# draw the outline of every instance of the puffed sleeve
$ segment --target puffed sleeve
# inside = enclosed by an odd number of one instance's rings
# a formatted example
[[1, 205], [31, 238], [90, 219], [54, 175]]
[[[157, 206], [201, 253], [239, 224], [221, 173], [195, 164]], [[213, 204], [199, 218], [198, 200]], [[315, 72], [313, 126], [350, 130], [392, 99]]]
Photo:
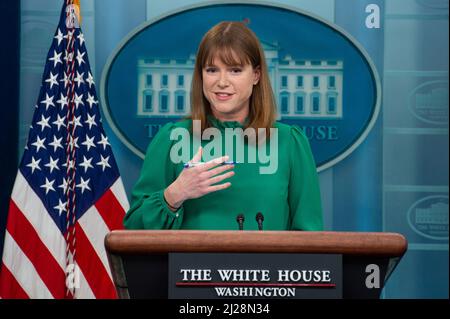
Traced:
[[169, 159], [170, 149], [174, 141], [170, 140], [170, 133], [175, 124], [169, 123], [160, 129], [153, 139], [148, 148], [142, 168], [140, 176], [132, 191], [131, 206], [124, 219], [124, 226], [128, 229], [179, 229], [181, 225], [183, 217], [183, 205], [177, 212], [173, 212], [168, 208], [163, 195], [165, 188], [171, 184], [176, 178], [175, 166]]
[[289, 208], [290, 206], [291, 230], [318, 231], [323, 230], [323, 223], [321, 199], [318, 177], [315, 163], [309, 143], [308, 139], [300, 129], [294, 125], [291, 128], [290, 153], [290, 177], [288, 194]]

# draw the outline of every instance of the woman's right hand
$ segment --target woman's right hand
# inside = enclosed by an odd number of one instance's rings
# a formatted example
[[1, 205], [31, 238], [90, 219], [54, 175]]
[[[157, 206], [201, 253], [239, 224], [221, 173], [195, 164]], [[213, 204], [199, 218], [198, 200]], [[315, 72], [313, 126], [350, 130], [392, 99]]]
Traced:
[[[212, 160], [202, 165], [186, 168], [182, 171], [176, 180], [172, 184], [168, 186], [164, 192], [165, 199], [170, 206], [176, 209], [180, 207], [185, 200], [201, 197], [209, 193], [225, 189], [231, 186], [230, 182], [220, 184], [216, 184], [234, 175], [234, 171], [232, 171], [222, 174], [228, 170], [232, 169], [235, 165], [222, 165], [222, 163], [228, 160], [229, 156], [224, 156]], [[191, 160], [193, 163], [201, 161], [202, 153], [202, 148], [200, 147], [198, 151]]]

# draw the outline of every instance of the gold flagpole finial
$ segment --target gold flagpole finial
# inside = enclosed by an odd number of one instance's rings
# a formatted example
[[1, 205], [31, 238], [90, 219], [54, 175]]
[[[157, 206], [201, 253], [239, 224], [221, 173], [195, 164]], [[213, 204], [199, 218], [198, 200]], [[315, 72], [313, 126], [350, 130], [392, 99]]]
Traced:
[[73, 3], [75, 9], [75, 13], [76, 13], [79, 25], [81, 26], [82, 18], [81, 13], [81, 9], [80, 0], [74, 0]]

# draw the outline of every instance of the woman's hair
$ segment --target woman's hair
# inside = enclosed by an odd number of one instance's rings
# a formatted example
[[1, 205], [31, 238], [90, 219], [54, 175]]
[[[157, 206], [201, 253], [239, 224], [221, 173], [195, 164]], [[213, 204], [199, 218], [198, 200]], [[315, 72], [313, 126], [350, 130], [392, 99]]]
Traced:
[[245, 127], [260, 128], [265, 128], [268, 134], [275, 121], [276, 113], [276, 106], [269, 78], [268, 71], [263, 50], [257, 36], [243, 22], [226, 21], [218, 24], [211, 28], [204, 36], [198, 48], [192, 83], [191, 106], [191, 118], [194, 120], [200, 120], [202, 131], [206, 128], [210, 127], [207, 116], [212, 114], [210, 103], [205, 97], [203, 93], [203, 86], [202, 71], [205, 66], [213, 64], [213, 60], [217, 57], [226, 65], [231, 66], [251, 64], [254, 69], [259, 68], [260, 72], [260, 77], [258, 83], [253, 86], [253, 91], [249, 103], [249, 117]]

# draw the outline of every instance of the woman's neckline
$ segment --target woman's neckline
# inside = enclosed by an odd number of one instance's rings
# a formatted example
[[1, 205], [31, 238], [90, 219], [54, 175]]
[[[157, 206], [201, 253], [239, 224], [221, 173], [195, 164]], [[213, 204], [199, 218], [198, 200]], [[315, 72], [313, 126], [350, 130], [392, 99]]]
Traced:
[[[243, 124], [238, 121], [226, 120], [222, 120], [218, 119], [212, 115], [208, 115], [207, 117], [210, 122], [216, 127], [221, 128], [239, 128], [237, 127], [243, 128], [244, 126], [244, 124]], [[248, 119], [247, 117], [244, 122], [245, 124], [248, 120]]]

